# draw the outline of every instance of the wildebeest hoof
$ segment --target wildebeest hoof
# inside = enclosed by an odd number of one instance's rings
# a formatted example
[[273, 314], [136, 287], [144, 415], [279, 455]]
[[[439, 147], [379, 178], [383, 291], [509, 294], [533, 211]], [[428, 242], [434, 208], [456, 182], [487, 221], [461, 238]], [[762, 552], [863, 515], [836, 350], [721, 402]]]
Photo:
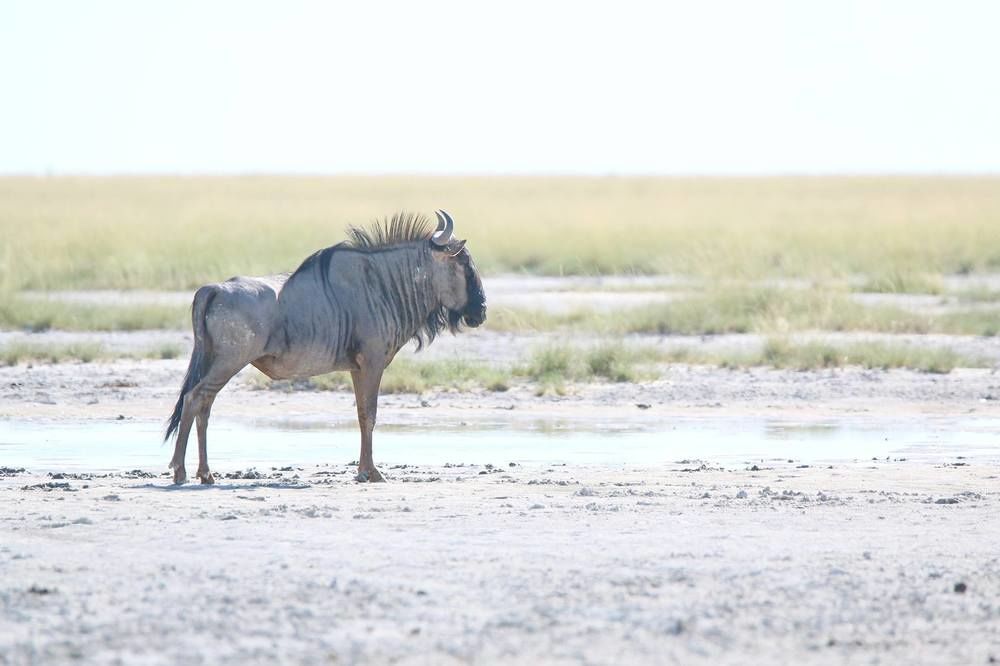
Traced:
[[214, 484], [215, 479], [213, 473], [207, 470], [203, 472], [198, 472], [197, 476], [202, 484], [210, 485]]
[[187, 481], [186, 471], [184, 467], [176, 467], [173, 471], [173, 485], [184, 485]]
[[367, 482], [385, 482], [384, 478], [376, 467], [369, 470], [359, 470], [355, 480], [362, 483]]

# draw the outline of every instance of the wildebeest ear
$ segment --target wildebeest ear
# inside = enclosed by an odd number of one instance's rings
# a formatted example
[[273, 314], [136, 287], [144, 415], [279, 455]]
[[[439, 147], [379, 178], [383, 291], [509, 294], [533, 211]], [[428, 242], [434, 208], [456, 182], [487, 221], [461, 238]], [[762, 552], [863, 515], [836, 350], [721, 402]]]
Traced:
[[459, 240], [461, 241], [456, 241], [450, 244], [447, 249], [449, 255], [453, 257], [458, 255], [464, 248], [466, 244], [466, 240]]

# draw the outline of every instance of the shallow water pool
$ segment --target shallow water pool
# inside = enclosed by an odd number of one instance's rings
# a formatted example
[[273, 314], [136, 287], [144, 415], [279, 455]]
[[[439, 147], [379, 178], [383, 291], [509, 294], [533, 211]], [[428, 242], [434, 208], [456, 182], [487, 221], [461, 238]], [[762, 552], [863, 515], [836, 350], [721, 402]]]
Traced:
[[[587, 429], [552, 422], [533, 429], [462, 427], [440, 431], [424, 428], [379, 427], [375, 433], [374, 453], [377, 464], [441, 465], [445, 463], [546, 465], [551, 464], [651, 465], [692, 460], [734, 465], [785, 458], [806, 463], [897, 458], [949, 461], [960, 457], [1000, 461], [1000, 419], [945, 419], [799, 422], [760, 418], [686, 419], [660, 429], [635, 430]], [[105, 421], [66, 424], [10, 420], [0, 422], [0, 466], [26, 467], [34, 471], [117, 471], [135, 469], [164, 470], [172, 455], [174, 445], [162, 443], [162, 424], [157, 422]], [[351, 462], [358, 457], [359, 437], [356, 428], [308, 427], [290, 424], [244, 424], [215, 420], [209, 430], [209, 461], [214, 470], [241, 469], [253, 466], [277, 466]], [[189, 468], [197, 465], [197, 443], [193, 432], [186, 453]]]

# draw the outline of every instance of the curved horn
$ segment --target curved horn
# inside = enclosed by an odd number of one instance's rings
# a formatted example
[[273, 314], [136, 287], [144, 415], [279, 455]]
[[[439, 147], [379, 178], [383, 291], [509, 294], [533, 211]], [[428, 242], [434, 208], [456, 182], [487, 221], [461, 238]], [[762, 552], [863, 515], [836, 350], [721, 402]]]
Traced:
[[442, 247], [447, 246], [452, 239], [453, 235], [454, 222], [448, 213], [443, 210], [438, 210], [436, 213], [438, 220], [438, 226], [431, 238], [434, 244]]

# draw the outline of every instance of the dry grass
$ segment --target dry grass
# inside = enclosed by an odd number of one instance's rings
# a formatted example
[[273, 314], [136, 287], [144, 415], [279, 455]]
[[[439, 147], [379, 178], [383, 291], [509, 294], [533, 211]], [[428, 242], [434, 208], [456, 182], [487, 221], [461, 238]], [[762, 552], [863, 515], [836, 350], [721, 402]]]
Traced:
[[52, 329], [74, 331], [121, 331], [174, 329], [178, 330], [191, 329], [190, 307], [146, 304], [126, 305], [95, 305], [25, 298], [9, 294], [0, 294], [0, 329], [25, 330], [39, 332]]
[[[459, 389], [484, 388], [493, 391], [505, 391], [509, 389], [510, 374], [483, 363], [460, 360], [422, 361], [401, 358], [395, 360], [387, 369], [382, 381], [380, 394], [403, 393], [422, 393], [430, 389]], [[302, 380], [288, 381], [270, 381], [260, 373], [252, 381], [257, 387], [281, 390], [311, 390], [352, 391], [351, 376], [346, 372], [335, 372]]]
[[546, 311], [502, 308], [491, 311], [486, 327], [495, 331], [585, 331], [602, 334], [638, 333], [668, 335], [711, 335], [733, 333], [779, 334], [798, 331], [857, 331], [918, 334], [933, 333], [993, 336], [1000, 333], [1000, 312], [980, 309], [957, 310], [944, 314], [923, 314], [888, 305], [866, 305], [852, 300], [847, 292], [829, 288], [797, 289], [723, 287], [704, 290], [684, 299], [611, 312], [579, 310], [564, 314], [554, 314]]
[[836, 291], [813, 289], [723, 288], [680, 301], [640, 308], [625, 313], [619, 318], [625, 332], [642, 333], [704, 335], [753, 332], [764, 333], [809, 330], [844, 331], [855, 330], [902, 333], [926, 333], [932, 329], [932, 318], [889, 306], [866, 306], [850, 300], [847, 295]]
[[918, 273], [909, 273], [905, 274], [889, 272], [872, 276], [868, 278], [858, 291], [873, 293], [914, 294], [923, 294], [938, 295], [944, 293], [945, 289], [940, 275], [930, 275]]
[[[582, 331], [611, 335], [630, 333], [705, 335], [728, 333], [782, 333], [808, 330], [885, 332], [890, 333], [938, 333], [994, 336], [1000, 333], [1000, 311], [973, 308], [956, 310], [943, 314], [920, 314], [889, 305], [865, 305], [852, 300], [847, 292], [834, 289], [786, 289], [725, 287], [700, 290], [686, 299], [610, 312], [581, 309], [565, 313], [554, 313], [542, 310], [496, 307], [491, 309], [486, 327], [493, 332], [525, 332]], [[74, 331], [190, 330], [190, 307], [149, 304], [121, 305], [94, 305], [0, 295], [0, 329], [38, 332], [52, 329]]]
[[793, 344], [781, 339], [773, 339], [768, 341], [754, 365], [766, 365], [778, 368], [805, 370], [850, 366], [858, 366], [870, 369], [881, 369], [906, 368], [936, 374], [945, 374], [957, 367], [989, 367], [985, 361], [966, 357], [946, 347], [926, 347], [878, 342], [869, 342], [835, 345], [824, 343]]
[[961, 354], [948, 347], [914, 345], [902, 343], [876, 341], [836, 344], [821, 342], [794, 343], [780, 337], [771, 338], [759, 349], [751, 351], [733, 350], [711, 352], [695, 347], [676, 347], [663, 355], [664, 361], [697, 365], [716, 365], [723, 368], [734, 369], [753, 367], [768, 367], [803, 371], [850, 367], [885, 370], [902, 368], [935, 374], [946, 374], [957, 368], [989, 368], [994, 366], [989, 360]]
[[57, 363], [107, 361], [119, 359], [149, 359], [166, 360], [178, 358], [182, 352], [180, 345], [164, 344], [139, 351], [121, 351], [110, 349], [100, 343], [86, 343], [52, 344], [24, 342], [16, 342], [0, 346], [0, 366], [12, 366], [22, 363]]
[[[572, 390], [572, 386], [597, 382], [633, 382], [654, 380], [660, 377], [666, 364], [713, 365], [728, 369], [756, 367], [801, 370], [859, 367], [884, 370], [902, 368], [937, 374], [946, 374], [959, 367], [974, 368], [992, 367], [990, 361], [965, 356], [945, 347], [924, 347], [899, 343], [867, 342], [832, 344], [819, 342], [793, 343], [781, 338], [770, 338], [760, 349], [749, 351], [731, 350], [711, 353], [699, 348], [676, 348], [669, 350], [631, 344], [619, 339], [609, 339], [595, 347], [582, 347], [567, 343], [541, 346], [519, 362], [503, 367], [495, 367], [482, 363], [450, 360], [430, 361], [399, 359], [388, 368], [382, 384], [382, 393], [422, 393], [429, 390], [478, 389], [505, 391], [514, 385], [526, 386], [539, 395], [551, 392], [561, 395]], [[271, 381], [259, 374], [252, 381], [256, 387], [276, 390], [313, 390], [352, 391], [349, 373], [339, 372], [298, 381]]]
[[649, 375], [648, 366], [662, 359], [662, 354], [651, 347], [628, 344], [621, 340], [612, 339], [595, 347], [583, 348], [566, 343], [541, 346], [524, 362], [513, 366], [514, 375], [522, 376], [544, 386], [559, 386], [567, 382], [602, 380], [617, 382], [634, 382]]
[[900, 289], [891, 276], [925, 276], [1000, 270], [1000, 180], [993, 178], [662, 178], [402, 177], [36, 178], [0, 177], [0, 290], [118, 288], [185, 289], [238, 274], [264, 274], [294, 268], [309, 252], [343, 239], [343, 227], [402, 209], [429, 211], [442, 206], [452, 211], [483, 272], [522, 271], [552, 274], [665, 273], [716, 278], [869, 276], [877, 289]]

